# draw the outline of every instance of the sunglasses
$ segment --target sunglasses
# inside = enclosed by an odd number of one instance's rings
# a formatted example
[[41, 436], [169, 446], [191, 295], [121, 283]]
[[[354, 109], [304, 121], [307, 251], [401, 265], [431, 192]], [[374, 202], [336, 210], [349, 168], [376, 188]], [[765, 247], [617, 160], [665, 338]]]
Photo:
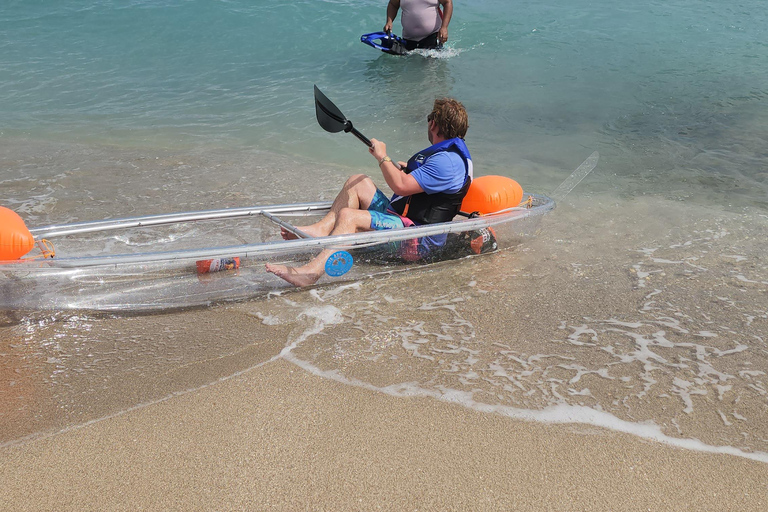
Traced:
[[434, 120], [435, 116], [435, 112], [431, 112], [427, 117], [427, 121], [430, 122]]

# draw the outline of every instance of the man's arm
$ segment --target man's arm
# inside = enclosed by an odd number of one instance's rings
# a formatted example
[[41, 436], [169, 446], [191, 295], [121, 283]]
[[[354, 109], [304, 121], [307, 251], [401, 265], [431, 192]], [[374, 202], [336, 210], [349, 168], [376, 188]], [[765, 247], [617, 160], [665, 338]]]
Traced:
[[371, 139], [373, 145], [369, 150], [374, 157], [380, 164], [380, 168], [387, 184], [394, 193], [401, 196], [407, 196], [423, 192], [423, 190], [414, 177], [401, 171], [391, 160], [387, 160], [386, 145], [382, 142], [375, 139]]
[[387, 20], [383, 30], [386, 32], [390, 32], [392, 30], [392, 26], [400, 7], [400, 0], [389, 0], [387, 8]]
[[394, 193], [401, 196], [408, 196], [423, 192], [423, 190], [416, 180], [409, 174], [405, 173], [396, 167], [394, 163], [390, 161], [385, 161], [380, 166], [383, 175], [387, 184]]
[[452, 0], [439, 0], [443, 8], [442, 24], [438, 34], [438, 41], [441, 43], [445, 43], [448, 39], [448, 27], [451, 20], [452, 15], [453, 11], [453, 7]]

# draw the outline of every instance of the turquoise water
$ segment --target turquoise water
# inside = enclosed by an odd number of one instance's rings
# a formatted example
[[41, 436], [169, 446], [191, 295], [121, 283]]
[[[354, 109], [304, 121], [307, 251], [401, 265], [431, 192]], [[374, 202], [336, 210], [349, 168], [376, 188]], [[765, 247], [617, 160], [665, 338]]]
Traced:
[[[352, 167], [370, 164], [368, 156], [353, 137], [323, 133], [314, 121], [312, 85], [317, 84], [367, 136], [382, 139], [403, 159], [420, 148], [424, 117], [434, 96], [451, 95], [463, 100], [471, 115], [468, 139], [480, 173], [510, 174], [519, 160], [546, 161], [567, 170], [574, 167], [593, 150], [599, 150], [618, 182], [605, 177], [593, 186], [709, 201], [726, 192], [738, 202], [766, 206], [768, 187], [765, 171], [768, 82], [768, 16], [760, 1], [747, 1], [732, 5], [697, 0], [643, 1], [628, 6], [606, 1], [514, 2], [482, 0], [460, 6], [450, 29], [449, 51], [439, 57], [392, 58], [358, 42], [360, 33], [380, 30], [385, 11], [381, 1], [124, 1], [63, 0], [56, 3], [9, 1], [0, 13], [3, 36], [0, 45], [0, 113], [4, 138], [18, 136], [135, 147], [261, 149]], [[519, 180], [551, 191], [560, 177], [522, 174]]]
[[464, 102], [471, 118], [467, 138], [477, 173], [514, 176], [528, 192], [551, 192], [594, 150], [601, 154], [597, 169], [545, 219], [539, 234], [515, 251], [373, 279], [190, 311], [148, 316], [5, 312], [0, 322], [0, 444], [104, 418], [283, 359], [317, 375], [399, 396], [426, 396], [516, 418], [601, 425], [674, 445], [768, 460], [768, 426], [764, 420], [768, 386], [768, 264], [765, 247], [768, 228], [768, 15], [763, 1], [641, 0], [630, 5], [602, 0], [546, 1], [475, 0], [456, 4], [447, 51], [394, 58], [359, 43], [359, 35], [383, 28], [386, 0], [301, 1], [213, 0], [4, 0], [0, 14], [0, 204], [14, 208], [32, 225], [164, 212], [330, 199], [349, 172], [367, 172], [384, 185], [366, 148], [351, 135], [324, 133], [315, 120], [312, 90], [316, 83], [366, 135], [385, 141], [391, 157], [403, 159], [427, 145], [425, 119], [435, 96], [452, 95]]

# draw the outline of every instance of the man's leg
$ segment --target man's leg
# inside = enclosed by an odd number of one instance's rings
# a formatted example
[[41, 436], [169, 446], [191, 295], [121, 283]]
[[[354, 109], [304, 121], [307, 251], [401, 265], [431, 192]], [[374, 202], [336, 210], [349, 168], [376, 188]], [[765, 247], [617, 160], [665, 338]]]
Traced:
[[[325, 272], [325, 265], [327, 260], [335, 250], [325, 249], [308, 263], [300, 267], [290, 267], [283, 265], [266, 264], [266, 270], [296, 286], [306, 286], [314, 284]], [[336, 224], [329, 235], [339, 235], [371, 230], [371, 215], [368, 211], [355, 208], [341, 208], [335, 215]]]
[[[335, 199], [329, 212], [320, 221], [308, 226], [296, 226], [301, 230], [313, 237], [326, 236], [332, 232], [337, 223], [337, 219], [340, 211], [345, 208], [366, 210], [370, 204], [376, 192], [377, 188], [372, 179], [365, 175], [359, 174], [353, 176], [348, 179]], [[285, 229], [281, 229], [281, 236], [285, 239], [293, 239], [297, 236]]]

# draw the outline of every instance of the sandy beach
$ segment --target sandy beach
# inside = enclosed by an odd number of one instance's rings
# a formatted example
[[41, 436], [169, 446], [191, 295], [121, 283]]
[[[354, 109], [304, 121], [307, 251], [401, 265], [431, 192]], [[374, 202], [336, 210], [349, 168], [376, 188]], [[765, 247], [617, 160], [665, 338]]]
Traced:
[[[364, 145], [349, 133], [331, 133], [318, 123], [313, 89], [319, 87], [366, 136], [386, 143], [391, 159], [406, 160], [428, 144], [425, 122], [436, 97], [451, 96], [463, 101], [471, 119], [467, 139], [475, 174], [514, 177], [526, 192], [554, 196], [582, 161], [599, 151], [599, 165], [545, 216], [515, 234], [497, 233], [505, 251], [432, 265], [370, 266], [360, 258], [351, 273], [294, 291], [245, 252], [238, 273], [168, 276], [151, 282], [144, 266], [120, 289], [111, 271], [97, 277], [74, 268], [62, 285], [78, 299], [68, 301], [44, 278], [17, 283], [17, 274], [0, 269], [0, 512], [35, 511], [451, 510], [592, 511], [768, 511], [768, 108], [768, 51], [764, 2], [672, 1], [645, 6], [589, 2], [529, 3], [513, 11], [497, 0], [463, 2], [457, 7], [446, 49], [395, 57], [361, 44], [359, 35], [381, 28], [386, 6], [375, 2], [216, 2], [63, 0], [56, 2], [6, 2], [0, 10], [0, 68], [8, 71], [0, 86], [0, 204], [18, 213], [29, 227], [156, 214], [331, 200], [349, 175], [365, 172], [386, 192], [384, 176]], [[156, 226], [56, 240], [58, 254], [133, 253], [197, 246], [239, 246], [278, 240], [280, 229], [267, 218], [180, 227]], [[86, 301], [88, 286], [101, 302]]]
[[3, 510], [467, 510], [719, 510], [760, 511], [768, 508], [768, 473], [764, 464], [738, 457], [683, 450], [592, 427], [543, 425], [518, 421], [428, 399], [397, 398], [313, 376], [282, 359], [231, 379], [53, 436], [1, 449], [0, 498]]
[[[19, 410], [28, 416], [6, 422], [19, 430], [0, 451], [0, 509], [9, 511], [156, 510], [419, 510], [762, 511], [768, 509], [767, 464], [746, 458], [746, 453], [763, 448], [762, 339], [764, 292], [760, 252], [764, 221], [754, 216], [748, 227], [739, 215], [692, 208], [677, 212], [658, 202], [637, 201], [620, 209], [596, 198], [585, 211], [564, 204], [557, 212], [581, 226], [580, 215], [606, 219], [603, 232], [627, 231], [607, 238], [554, 223], [521, 249], [426, 271], [404, 301], [399, 295], [405, 275], [188, 312], [143, 317], [103, 318], [76, 315], [25, 329], [25, 324], [7, 326], [10, 389], [27, 397]], [[661, 427], [670, 441], [701, 440], [710, 448], [724, 445], [743, 451], [744, 457], [689, 450], [592, 425], [529, 422], [488, 411], [495, 402], [535, 410], [563, 401], [605, 411], [642, 426], [649, 421]], [[472, 389], [475, 401], [469, 408], [435, 398]], [[442, 300], [440, 283], [450, 279], [460, 283], [450, 301]], [[631, 223], [652, 207], [666, 223]], [[716, 369], [716, 379], [685, 396], [684, 382], [702, 382]], [[487, 267], [506, 265], [514, 280], [498, 281]], [[624, 365], [600, 356], [604, 345], [623, 355]], [[534, 392], [500, 394], [508, 380]], [[57, 433], [15, 442], [24, 432], [37, 434], [49, 430]], [[658, 355], [688, 364], [662, 367]], [[538, 289], [558, 294], [519, 294], [514, 291]], [[646, 395], [640, 384], [658, 380]], [[718, 300], [705, 300], [715, 287]], [[467, 350], [447, 350], [456, 342]]]

